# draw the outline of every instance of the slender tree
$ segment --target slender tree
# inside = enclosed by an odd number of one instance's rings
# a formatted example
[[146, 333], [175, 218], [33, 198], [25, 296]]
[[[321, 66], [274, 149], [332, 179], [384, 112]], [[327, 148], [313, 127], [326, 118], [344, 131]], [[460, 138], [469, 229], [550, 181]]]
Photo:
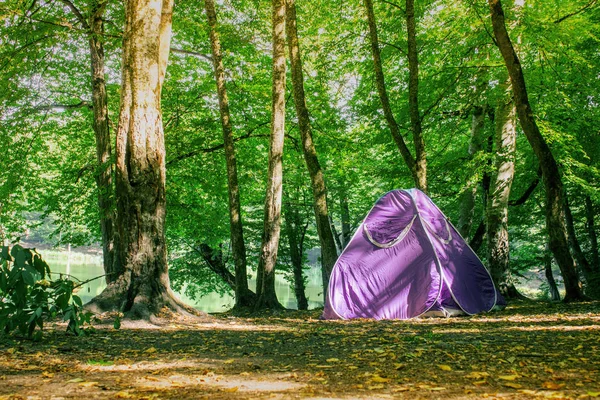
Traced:
[[[471, 227], [473, 219], [478, 182], [474, 180], [469, 180], [460, 197], [460, 205], [458, 225], [458, 230], [463, 238], [468, 239], [470, 236]], [[485, 118], [486, 114], [484, 108], [480, 106], [475, 106], [473, 110], [471, 128], [471, 134], [468, 152], [469, 158], [472, 160], [476, 153], [482, 150], [483, 134], [485, 126]]]
[[516, 142], [516, 113], [510, 90], [510, 84], [501, 85], [505, 95], [499, 98], [495, 113], [495, 167], [491, 182], [486, 212], [487, 226], [487, 242], [488, 262], [492, 276], [499, 291], [507, 298], [520, 298], [511, 277], [509, 265], [508, 210], [508, 205], [512, 183], [514, 178]]
[[552, 270], [552, 255], [549, 248], [549, 244], [546, 244], [544, 255], [544, 268], [545, 276], [547, 280], [549, 288], [550, 299], [553, 301], [560, 301], [560, 295]]
[[548, 231], [550, 248], [558, 264], [562, 274], [566, 290], [565, 301], [577, 301], [583, 298], [580, 282], [575, 268], [575, 264], [569, 250], [563, 211], [563, 186], [558, 165], [547, 143], [541, 134], [529, 102], [526, 86], [519, 58], [516, 53], [505, 25], [505, 17], [500, 0], [488, 0], [495, 39], [503, 58], [511, 80], [517, 112], [521, 126], [539, 162], [542, 171], [546, 197], [546, 226]]
[[302, 146], [305, 162], [310, 176], [313, 195], [313, 204], [317, 228], [321, 249], [322, 279], [325, 293], [329, 283], [329, 278], [337, 258], [336, 246], [329, 222], [327, 199], [327, 189], [322, 169], [319, 162], [312, 136], [310, 119], [305, 97], [302, 63], [297, 30], [297, 22], [295, 0], [286, 0], [286, 29], [292, 76], [292, 82], [296, 112], [302, 141]]
[[598, 241], [596, 232], [595, 219], [595, 214], [594, 205], [589, 195], [585, 197], [586, 221], [586, 226], [590, 243], [592, 256], [591, 257], [591, 263], [592, 267], [596, 273], [600, 274], [600, 259], [598, 245]]
[[393, 139], [396, 144], [403, 159], [410, 171], [416, 186], [421, 189], [419, 176], [417, 170], [415, 157], [411, 153], [404, 140], [400, 132], [400, 129], [392, 111], [386, 87], [380, 52], [376, 21], [373, 6], [372, 0], [364, 0], [367, 16], [369, 28], [369, 35], [374, 67], [376, 85], [385, 118], [389, 129]]
[[422, 130], [422, 118], [420, 114], [418, 97], [419, 89], [419, 71], [418, 50], [416, 38], [416, 25], [414, 0], [406, 0], [406, 6], [405, 10], [406, 14], [407, 33], [409, 74], [409, 89], [408, 87], [409, 112], [415, 152], [415, 162], [414, 167], [417, 187], [427, 194], [427, 167], [425, 147]]
[[284, 215], [284, 222], [286, 233], [288, 240], [294, 280], [294, 292], [296, 297], [298, 310], [308, 310], [308, 301], [305, 290], [306, 288], [303, 270], [303, 263], [304, 241], [306, 233], [308, 227], [308, 223], [302, 224], [300, 213], [291, 205], [286, 208]]
[[87, 31], [89, 44], [92, 99], [93, 119], [92, 125], [95, 135], [97, 168], [95, 176], [98, 194], [98, 204], [103, 252], [103, 264], [107, 283], [116, 280], [123, 271], [120, 264], [115, 262], [114, 235], [114, 205], [113, 166], [108, 107], [108, 100], [105, 75], [104, 28], [104, 17], [106, 6], [106, 1], [92, 0], [90, 3], [89, 16], [87, 20], [78, 8], [69, 0], [61, 0], [75, 16], [80, 25]]
[[272, 0], [272, 41], [273, 46], [272, 87], [272, 104], [271, 131], [268, 162], [268, 174], [267, 189], [265, 198], [263, 234], [258, 267], [257, 292], [258, 300], [255, 308], [283, 308], [277, 299], [275, 288], [275, 271], [281, 226], [282, 182], [283, 167], [282, 163], [284, 142], [285, 112], [285, 84], [286, 76], [285, 53], [285, 0]]
[[226, 87], [224, 69], [222, 60], [220, 39], [217, 29], [217, 18], [214, 0], [205, 0], [205, 8], [209, 25], [212, 56], [219, 103], [220, 113], [224, 142], [224, 150], [226, 162], [227, 174], [231, 244], [235, 267], [235, 307], [253, 307], [253, 294], [249, 291], [247, 275], [246, 254], [246, 249], [244, 241], [240, 198], [233, 133], [230, 116], [229, 103]]
[[90, 308], [99, 310], [116, 309], [124, 311], [132, 318], [152, 319], [164, 306], [178, 312], [195, 312], [176, 298], [170, 287], [165, 236], [165, 179], [166, 175], [164, 137], [160, 97], [166, 70], [170, 44], [173, 1], [127, 0], [125, 8], [125, 27], [123, 37], [121, 95], [120, 112], [116, 140], [116, 193], [117, 215], [116, 223], [117, 237], [117, 260], [125, 271], [89, 304]]

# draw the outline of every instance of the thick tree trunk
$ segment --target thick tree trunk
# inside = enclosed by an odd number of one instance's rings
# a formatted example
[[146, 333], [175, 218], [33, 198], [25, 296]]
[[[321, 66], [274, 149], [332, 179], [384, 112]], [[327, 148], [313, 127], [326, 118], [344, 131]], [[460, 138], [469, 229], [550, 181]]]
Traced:
[[508, 213], [508, 204], [512, 183], [514, 178], [516, 142], [516, 121], [515, 108], [510, 95], [510, 85], [504, 85], [505, 95], [499, 99], [495, 114], [495, 142], [496, 146], [495, 167], [495, 177], [492, 178], [486, 211], [487, 217], [487, 243], [488, 259], [491, 275], [498, 289], [505, 297], [510, 298], [520, 297], [515, 287], [510, 273], [509, 262]]
[[256, 309], [269, 308], [279, 309], [284, 308], [277, 299], [275, 289], [275, 271], [280, 233], [281, 218], [283, 158], [285, 115], [285, 82], [286, 76], [285, 53], [285, 0], [272, 0], [273, 75], [272, 80], [272, 108], [271, 131], [268, 165], [268, 177], [264, 211], [264, 221], [263, 234], [258, 267], [257, 292], [258, 298]]
[[552, 256], [548, 245], [546, 245], [546, 250], [544, 258], [544, 262], [545, 276], [547, 280], [549, 288], [550, 296], [551, 301], [560, 301], [560, 294], [555, 280], [553, 275], [552, 268]]
[[91, 63], [92, 100], [93, 108], [93, 129], [95, 133], [96, 151], [98, 167], [95, 178], [98, 192], [98, 203], [103, 250], [103, 263], [107, 284], [116, 280], [123, 272], [122, 266], [114, 261], [114, 222], [113, 171], [113, 167], [108, 110], [104, 62], [105, 58], [103, 44], [104, 27], [103, 20], [106, 2], [94, 0], [91, 4], [89, 22], [89, 43]]
[[171, 33], [171, 24], [173, 1], [127, 0], [125, 11], [125, 28], [123, 38], [121, 101], [116, 144], [116, 191], [117, 217], [116, 221], [117, 239], [116, 244], [117, 260], [125, 271], [90, 303], [90, 308], [98, 310], [122, 310], [131, 318], [151, 319], [165, 306], [177, 312], [196, 313], [177, 299], [171, 289], [168, 273], [165, 237], [165, 153], [160, 96], [166, 69]]
[[595, 213], [594, 206], [590, 197], [591, 196], [585, 196], [586, 220], [586, 226], [590, 243], [591, 249], [591, 260], [592, 267], [596, 274], [600, 274], [600, 261], [598, 245], [598, 241], [596, 232], [595, 221]]
[[550, 240], [550, 248], [558, 264], [562, 274], [566, 290], [565, 301], [575, 301], [583, 299], [580, 283], [575, 267], [574, 261], [570, 253], [569, 249], [563, 212], [563, 187], [557, 163], [537, 125], [529, 101], [524, 78], [519, 59], [510, 40], [505, 23], [504, 14], [500, 0], [488, 0], [491, 12], [492, 23], [495, 37], [510, 77], [520, 124], [539, 162], [542, 172], [546, 195], [546, 225]]
[[286, 235], [288, 239], [294, 279], [294, 290], [297, 302], [298, 310], [308, 310], [308, 301], [305, 292], [305, 284], [303, 272], [303, 243], [307, 226], [301, 226], [300, 217], [298, 212], [290, 206], [286, 211], [284, 216], [285, 221]]
[[409, 75], [409, 112], [415, 150], [415, 172], [417, 189], [418, 188], [427, 194], [427, 167], [425, 147], [422, 132], [421, 119], [418, 100], [419, 66], [418, 57], [418, 51], [416, 39], [416, 28], [414, 0], [406, 0], [406, 13], [407, 33], [408, 53]]
[[337, 258], [336, 244], [329, 223], [327, 200], [327, 189], [322, 170], [317, 155], [312, 136], [309, 114], [305, 99], [304, 82], [301, 57], [298, 38], [295, 0], [286, 0], [286, 28], [291, 67], [295, 107], [303, 146], [303, 153], [311, 181], [313, 196], [313, 203], [317, 229], [321, 248], [322, 277], [324, 290], [328, 289], [329, 278]]
[[[458, 230], [463, 238], [468, 239], [470, 236], [471, 227], [474, 213], [478, 182], [469, 180], [459, 200], [460, 207], [458, 225]], [[483, 135], [485, 124], [485, 111], [483, 107], [475, 106], [473, 110], [471, 129], [471, 136], [468, 151], [469, 159], [473, 159], [476, 153], [482, 150]]]
[[230, 117], [229, 105], [222, 59], [220, 39], [217, 30], [217, 20], [214, 0], [205, 0], [205, 7], [210, 30], [210, 37], [213, 63], [218, 95], [221, 121], [222, 125], [227, 173], [231, 244], [235, 267], [235, 307], [252, 307], [254, 299], [248, 287], [246, 254], [246, 250], [243, 235], [243, 227], [241, 215], [241, 208], [233, 133]]
[[384, 115], [389, 129], [393, 139], [396, 144], [403, 159], [410, 171], [416, 186], [420, 188], [419, 184], [420, 180], [417, 172], [416, 161], [407, 146], [402, 136], [398, 125], [392, 111], [389, 100], [385, 84], [385, 80], [383, 72], [378, 38], [377, 29], [372, 0], [364, 0], [368, 20], [370, 41], [373, 60], [376, 84]]

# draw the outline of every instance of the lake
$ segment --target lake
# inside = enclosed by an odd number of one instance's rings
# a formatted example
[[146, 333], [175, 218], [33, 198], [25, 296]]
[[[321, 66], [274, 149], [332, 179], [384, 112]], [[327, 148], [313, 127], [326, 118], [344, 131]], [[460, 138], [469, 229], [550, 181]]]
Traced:
[[[43, 255], [53, 274], [68, 274], [82, 281], [90, 279], [104, 274], [101, 256], [73, 252], [46, 251]], [[221, 296], [217, 293], [212, 293], [195, 300], [188, 298], [185, 294], [176, 292], [184, 302], [202, 311], [210, 313], [227, 311], [234, 306], [234, 298], [230, 295]], [[309, 301], [309, 308], [323, 307], [323, 302], [321, 278], [321, 271], [314, 266], [305, 272], [307, 279], [306, 295]], [[297, 303], [293, 288], [282, 276], [277, 276], [276, 283], [277, 296], [281, 304], [288, 309], [297, 309]], [[106, 285], [104, 278], [100, 278], [84, 285], [77, 293], [85, 303], [102, 292]], [[250, 289], [254, 290], [256, 284], [254, 280], [249, 280]]]

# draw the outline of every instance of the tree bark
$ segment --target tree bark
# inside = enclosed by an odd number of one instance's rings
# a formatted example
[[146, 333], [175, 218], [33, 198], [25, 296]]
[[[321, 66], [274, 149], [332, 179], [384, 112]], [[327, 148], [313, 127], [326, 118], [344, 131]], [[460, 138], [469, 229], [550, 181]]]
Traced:
[[594, 206], [590, 197], [591, 196], [585, 196], [586, 220], [586, 227], [588, 232], [588, 236], [590, 243], [592, 256], [591, 257], [592, 262], [591, 262], [593, 270], [600, 275], [600, 260], [598, 246], [598, 241], [596, 232], [595, 221], [595, 213]]
[[515, 287], [511, 275], [509, 266], [508, 205], [512, 183], [514, 178], [516, 142], [516, 122], [515, 107], [510, 95], [510, 84], [502, 85], [505, 94], [499, 99], [495, 114], [495, 142], [496, 146], [495, 167], [495, 176], [491, 181], [490, 192], [486, 209], [487, 219], [487, 241], [488, 261], [492, 277], [499, 291], [508, 299], [521, 297]]
[[550, 240], [550, 248], [558, 264], [562, 274], [566, 290], [565, 301], [577, 301], [584, 298], [574, 262], [569, 250], [563, 213], [563, 187], [559, 169], [555, 159], [537, 125], [529, 101], [524, 78], [520, 62], [510, 39], [506, 28], [504, 14], [500, 0], [487, 0], [490, 7], [493, 28], [496, 41], [503, 58], [511, 80], [517, 112], [521, 126], [539, 162], [542, 171], [546, 197], [546, 225]]
[[282, 192], [282, 179], [283, 167], [282, 162], [284, 142], [285, 110], [285, 82], [286, 76], [285, 53], [285, 0], [272, 0], [272, 31], [273, 47], [271, 135], [268, 162], [268, 177], [264, 211], [264, 222], [261, 248], [258, 267], [257, 292], [258, 298], [256, 309], [272, 308], [279, 309], [284, 308], [277, 299], [275, 289], [275, 269], [280, 235]]
[[555, 280], [553, 275], [552, 268], [552, 256], [548, 245], [546, 245], [546, 250], [544, 258], [544, 262], [545, 276], [547, 280], [549, 288], [550, 296], [551, 301], [560, 301], [560, 294]]
[[341, 219], [342, 225], [342, 251], [346, 247], [349, 242], [351, 238], [351, 227], [350, 214], [348, 202], [348, 197], [345, 188], [343, 188], [340, 198]]
[[241, 207], [233, 133], [230, 117], [228, 96], [226, 88], [225, 75], [222, 59], [220, 38], [217, 29], [217, 19], [214, 0], [205, 0], [205, 7], [209, 25], [212, 56], [219, 103], [220, 115], [222, 125], [227, 173], [231, 244], [235, 267], [235, 307], [252, 307], [254, 299], [248, 287], [246, 252], [243, 234], [243, 226], [241, 214]]
[[427, 194], [427, 167], [425, 147], [423, 138], [420, 111], [419, 112], [418, 92], [419, 72], [418, 51], [416, 39], [416, 24], [415, 17], [414, 0], [406, 0], [406, 13], [407, 33], [408, 53], [409, 75], [409, 112], [415, 150], [415, 173], [417, 189], [418, 188]]
[[416, 160], [410, 152], [400, 132], [400, 130], [391, 108], [385, 82], [382, 66], [377, 29], [372, 0], [364, 0], [368, 20], [370, 41], [373, 60], [376, 84], [384, 115], [389, 129], [393, 139], [396, 144], [403, 159], [410, 171], [416, 186], [420, 189], [419, 182], [419, 177], [417, 174]]
[[569, 243], [577, 264], [579, 272], [582, 274], [585, 282], [584, 292], [589, 296], [595, 298], [600, 297], [600, 271], [595, 270], [589, 262], [581, 248], [576, 232], [572, 213], [567, 194], [565, 193], [564, 211]]
[[171, 289], [168, 273], [165, 233], [165, 215], [166, 209], [165, 182], [166, 178], [164, 137], [160, 97], [166, 69], [170, 43], [173, 0], [154, 1], [146, 0], [127, 0], [125, 8], [125, 27], [123, 39], [121, 101], [116, 143], [116, 194], [117, 216], [116, 221], [117, 239], [116, 244], [117, 260], [125, 271], [88, 305], [93, 310], [122, 310], [128, 317], [152, 320], [163, 307], [179, 312], [191, 314], [198, 313], [177, 299]]
[[104, 61], [105, 61], [103, 44], [104, 26], [103, 21], [105, 10], [106, 2], [94, 0], [91, 3], [89, 22], [89, 42], [91, 65], [92, 100], [93, 110], [93, 129], [95, 134], [96, 150], [98, 169], [95, 176], [98, 193], [98, 203], [103, 251], [103, 263], [106, 281], [108, 285], [117, 279], [124, 272], [121, 264], [115, 262], [114, 255], [114, 208], [113, 185], [113, 165], [108, 111]]
[[337, 259], [336, 247], [332, 231], [329, 224], [327, 197], [327, 189], [322, 170], [317, 155], [312, 136], [309, 113], [306, 103], [304, 88], [304, 81], [298, 37], [295, 0], [286, 0], [286, 28], [290, 58], [295, 107], [303, 146], [303, 154], [310, 177], [313, 195], [313, 203], [316, 223], [321, 249], [322, 279], [325, 293], [328, 287], [330, 274]]
[[308, 302], [305, 291], [305, 284], [303, 272], [303, 244], [307, 226], [302, 226], [298, 211], [289, 206], [284, 215], [285, 219], [286, 235], [288, 239], [294, 279], [294, 290], [297, 302], [298, 310], [308, 310]]
[[[470, 238], [470, 233], [473, 219], [478, 182], [468, 179], [466, 187], [460, 197], [459, 201], [460, 207], [458, 225], [458, 230], [462, 237], [466, 239]], [[485, 113], [483, 107], [475, 106], [473, 110], [471, 129], [471, 136], [468, 151], [469, 159], [473, 159], [476, 153], [482, 150], [482, 143], [485, 124]]]

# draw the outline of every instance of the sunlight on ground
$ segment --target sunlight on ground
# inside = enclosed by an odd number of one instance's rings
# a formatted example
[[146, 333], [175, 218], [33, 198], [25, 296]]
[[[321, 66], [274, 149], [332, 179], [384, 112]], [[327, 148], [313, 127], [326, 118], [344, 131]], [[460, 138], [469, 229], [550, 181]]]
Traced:
[[269, 392], [277, 392], [295, 390], [299, 390], [307, 385], [304, 384], [280, 380], [264, 379], [259, 380], [248, 377], [235, 377], [210, 374], [204, 375], [185, 375], [179, 374], [167, 376], [149, 376], [138, 378], [133, 384], [134, 386], [151, 389], [188, 388], [191, 386], [206, 386], [222, 390], [226, 392], [246, 392], [250, 391]]

